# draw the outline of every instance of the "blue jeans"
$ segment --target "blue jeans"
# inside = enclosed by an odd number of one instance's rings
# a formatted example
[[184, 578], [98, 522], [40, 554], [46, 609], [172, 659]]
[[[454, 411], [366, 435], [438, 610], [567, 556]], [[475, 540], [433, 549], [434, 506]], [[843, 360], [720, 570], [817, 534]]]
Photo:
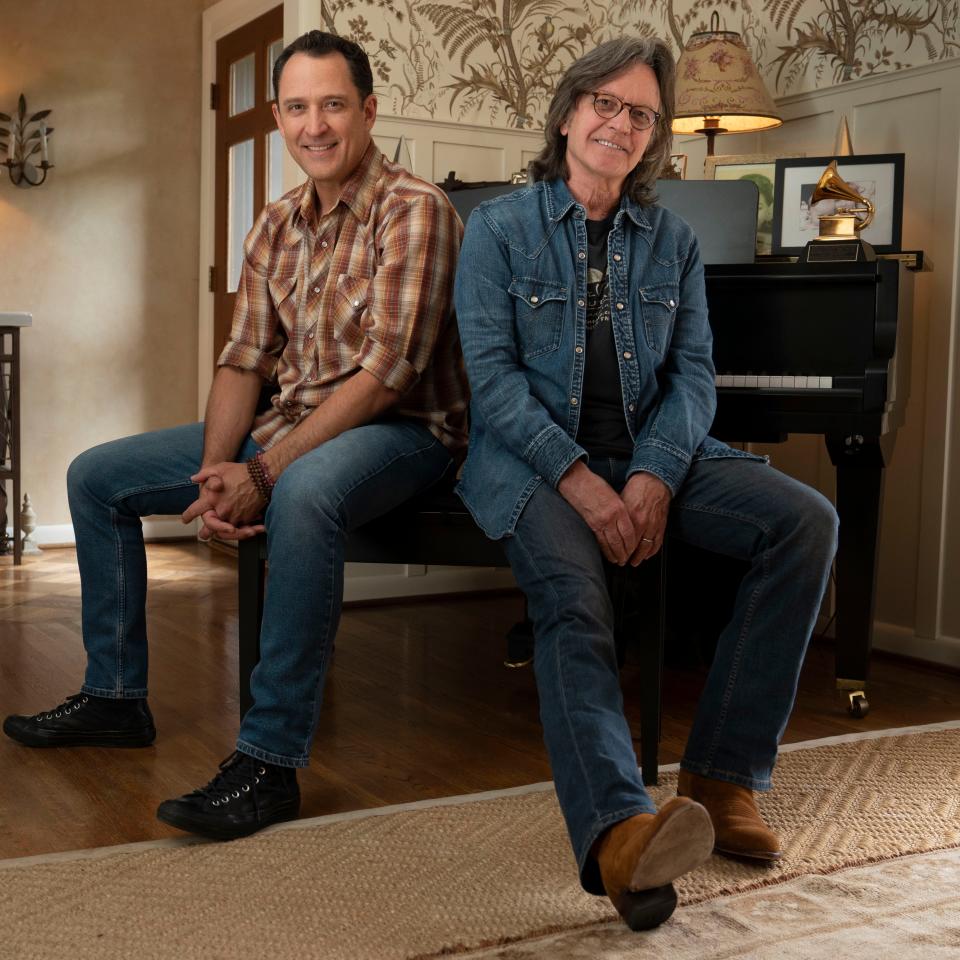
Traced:
[[[734, 615], [721, 634], [681, 764], [685, 770], [759, 790], [769, 789], [777, 748], [793, 705], [800, 670], [836, 549], [837, 517], [832, 505], [817, 492], [758, 461], [722, 458], [695, 461], [672, 503], [666, 535], [751, 564], [736, 595]], [[606, 584], [602, 555], [592, 530], [552, 486], [541, 484], [527, 503], [513, 536], [503, 541], [515, 576], [526, 595], [535, 635], [535, 668], [542, 723], [558, 796], [586, 891], [604, 893], [590, 847], [606, 828], [630, 816], [656, 810], [639, 774], [630, 731], [624, 716], [613, 632], [613, 611]], [[600, 459], [589, 466], [619, 491], [625, 483], [628, 461]], [[689, 602], [697, 602], [697, 584], [689, 584]]]
[[[321, 703], [324, 680], [342, 605], [345, 532], [383, 514], [444, 477], [453, 468], [449, 452], [425, 427], [411, 420], [394, 419], [351, 429], [297, 459], [279, 477], [266, 515], [269, 573], [260, 642], [261, 660], [250, 681], [255, 702], [242, 721], [237, 747], [238, 751], [284, 766], [306, 766]], [[139, 698], [147, 695], [148, 656], [145, 611], [147, 572], [140, 517], [155, 514], [178, 514], [196, 499], [199, 488], [188, 478], [198, 470], [203, 450], [203, 424], [193, 424], [113, 441], [88, 450], [75, 459], [68, 471], [68, 491], [81, 577], [83, 634], [88, 660], [83, 692], [110, 698]], [[256, 453], [257, 445], [248, 436], [235, 458], [242, 461]]]

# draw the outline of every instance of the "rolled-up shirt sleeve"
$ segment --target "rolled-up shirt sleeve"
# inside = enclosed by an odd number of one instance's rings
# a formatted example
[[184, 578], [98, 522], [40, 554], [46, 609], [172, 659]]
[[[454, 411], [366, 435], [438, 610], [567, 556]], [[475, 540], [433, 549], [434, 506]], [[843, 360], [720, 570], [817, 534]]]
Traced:
[[275, 380], [278, 361], [284, 340], [270, 290], [266, 267], [272, 241], [269, 208], [265, 208], [247, 236], [244, 247], [244, 257], [233, 315], [230, 335], [217, 361], [218, 366], [231, 366], [256, 372], [264, 381]]
[[463, 228], [455, 211], [443, 196], [427, 193], [397, 200], [376, 236], [379, 258], [367, 295], [367, 302], [361, 322], [363, 342], [356, 361], [388, 388], [404, 393], [413, 387], [429, 364], [439, 336], [451, 317], [454, 273]]

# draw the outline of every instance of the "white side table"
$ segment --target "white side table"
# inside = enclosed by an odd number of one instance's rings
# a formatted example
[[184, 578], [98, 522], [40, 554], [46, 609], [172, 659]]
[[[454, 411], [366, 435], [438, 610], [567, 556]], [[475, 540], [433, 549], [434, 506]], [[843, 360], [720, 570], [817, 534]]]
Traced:
[[[13, 554], [14, 565], [20, 565], [22, 557], [22, 536], [20, 520], [21, 470], [20, 430], [21, 424], [20, 389], [20, 365], [19, 338], [21, 328], [32, 325], [32, 314], [19, 312], [0, 312], [0, 555]], [[12, 481], [13, 503], [13, 541], [12, 550], [6, 533], [8, 504], [6, 485], [8, 480]]]

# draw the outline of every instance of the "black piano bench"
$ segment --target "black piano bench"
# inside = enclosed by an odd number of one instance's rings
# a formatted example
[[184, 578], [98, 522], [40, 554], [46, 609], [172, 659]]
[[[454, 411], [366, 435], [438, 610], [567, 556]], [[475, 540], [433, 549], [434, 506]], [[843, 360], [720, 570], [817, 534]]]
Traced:
[[[500, 544], [485, 537], [450, 488], [438, 491], [429, 491], [347, 535], [345, 554], [346, 562], [488, 567], [509, 566]], [[651, 605], [657, 615], [649, 620], [652, 634], [641, 644], [641, 766], [645, 785], [656, 785], [661, 716], [661, 688], [664, 624], [664, 565], [659, 558], [640, 568], [658, 591], [659, 602]], [[238, 588], [239, 702], [242, 717], [252, 704], [249, 679], [259, 659], [259, 641], [266, 577], [266, 535], [238, 542]], [[617, 621], [621, 623], [624, 604], [630, 591], [616, 573], [610, 583]], [[517, 658], [518, 637], [522, 646], [522, 625], [510, 631], [508, 661]], [[618, 651], [625, 647], [618, 633]]]

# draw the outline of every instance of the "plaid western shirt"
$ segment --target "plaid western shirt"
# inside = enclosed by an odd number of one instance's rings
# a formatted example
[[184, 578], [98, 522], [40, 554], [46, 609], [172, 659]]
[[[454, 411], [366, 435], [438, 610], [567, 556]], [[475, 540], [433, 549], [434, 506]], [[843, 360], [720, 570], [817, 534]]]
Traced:
[[279, 386], [268, 410], [255, 418], [252, 438], [265, 449], [282, 438], [361, 368], [403, 395], [391, 413], [420, 420], [453, 453], [465, 446], [468, 390], [456, 324], [452, 320], [452, 289], [462, 225], [442, 190], [390, 163], [372, 143], [344, 187], [337, 207], [323, 217], [311, 180], [265, 207], [248, 236], [230, 336], [217, 363], [250, 370]]

